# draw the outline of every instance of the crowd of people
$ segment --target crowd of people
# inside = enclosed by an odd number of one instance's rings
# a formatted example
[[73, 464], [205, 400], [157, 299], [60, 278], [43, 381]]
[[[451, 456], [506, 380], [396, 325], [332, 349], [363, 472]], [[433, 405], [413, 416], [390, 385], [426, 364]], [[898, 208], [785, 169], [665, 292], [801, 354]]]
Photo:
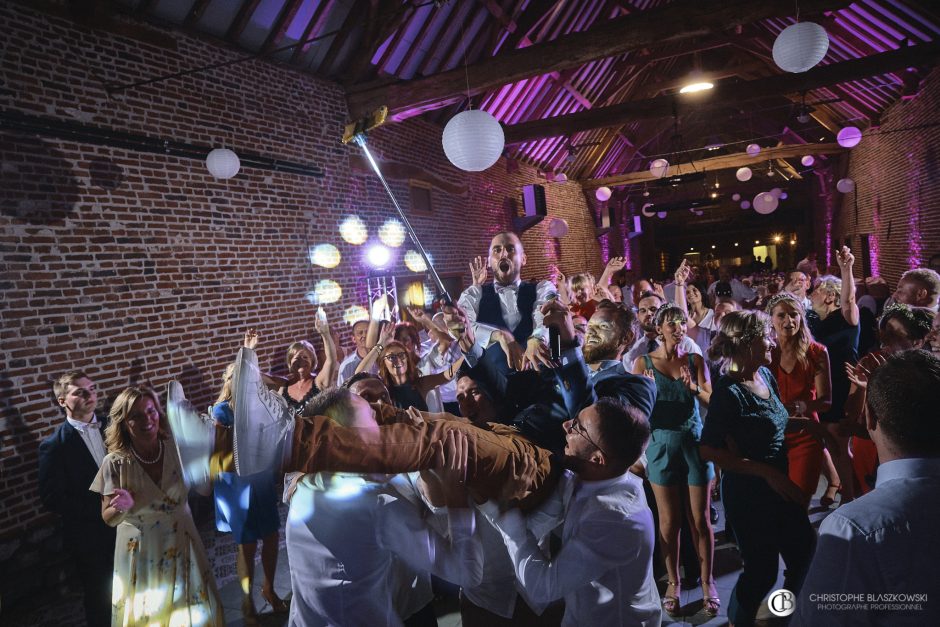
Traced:
[[[257, 544], [261, 541], [262, 596], [275, 612], [287, 612], [292, 625], [434, 625], [433, 589], [441, 580], [459, 588], [461, 617], [465, 625], [654, 625], [685, 612], [679, 595], [684, 582], [702, 586], [702, 614], [715, 617], [722, 607], [715, 581], [714, 496], [721, 495], [729, 534], [744, 563], [726, 609], [732, 625], [751, 625], [776, 580], [781, 557], [786, 565], [784, 587], [796, 596], [796, 620], [802, 624], [940, 624], [940, 608], [927, 601], [920, 609], [835, 610], [810, 600], [808, 593], [924, 592], [940, 550], [930, 537], [940, 485], [940, 315], [940, 275], [926, 267], [908, 270], [891, 296], [882, 281], [855, 281], [853, 254], [843, 246], [832, 274], [821, 274], [810, 256], [789, 272], [775, 272], [764, 262], [742, 268], [678, 265], [668, 282], [630, 276], [621, 257], [611, 259], [598, 279], [585, 271], [538, 282], [520, 280], [526, 257], [519, 237], [506, 231], [493, 237], [487, 256], [470, 262], [471, 284], [456, 301], [433, 311], [409, 308], [409, 323], [365, 319], [353, 323], [348, 354], [324, 316], [315, 317], [323, 354], [305, 339], [286, 349], [286, 376], [262, 372], [257, 358], [261, 334], [249, 329], [208, 415], [214, 437], [209, 465], [219, 531], [234, 534], [245, 624], [259, 621], [252, 595]], [[40, 494], [47, 507], [60, 514], [81, 574], [88, 625], [225, 625], [215, 580], [187, 505], [186, 465], [157, 394], [145, 387], [127, 387], [102, 416], [92, 376], [75, 369], [57, 379], [53, 392], [67, 419], [40, 447]], [[286, 537], [292, 592], [289, 604], [275, 593], [280, 492], [288, 506]], [[807, 514], [821, 477], [827, 482], [819, 504], [838, 505], [816, 533]]]

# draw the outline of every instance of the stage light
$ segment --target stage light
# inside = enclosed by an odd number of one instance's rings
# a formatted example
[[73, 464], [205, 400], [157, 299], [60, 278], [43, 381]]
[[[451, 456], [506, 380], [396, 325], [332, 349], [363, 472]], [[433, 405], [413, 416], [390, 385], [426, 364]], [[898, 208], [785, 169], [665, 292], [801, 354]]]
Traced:
[[715, 249], [716, 247], [717, 246], [713, 244], [712, 246], [711, 244], [711, 249]]
[[361, 245], [368, 239], [368, 232], [365, 223], [357, 216], [353, 215], [346, 218], [341, 224], [339, 228], [341, 237], [348, 243], [354, 245]]
[[776, 243], [780, 243], [782, 240], [782, 236], [778, 235], [774, 235], [773, 238], [773, 242]]
[[309, 302], [315, 305], [320, 305], [333, 303], [338, 301], [342, 296], [342, 290], [338, 283], [332, 280], [324, 279], [317, 282], [313, 290], [309, 291], [306, 296]]
[[367, 250], [366, 257], [367, 263], [372, 267], [381, 269], [388, 265], [391, 259], [391, 252], [387, 247], [377, 244], [372, 246]]
[[369, 312], [365, 307], [358, 305], [353, 305], [346, 309], [343, 315], [344, 322], [348, 325], [351, 326], [360, 321], [369, 321]]
[[309, 248], [309, 254], [310, 262], [315, 265], [326, 268], [335, 268], [341, 262], [341, 256], [339, 250], [331, 244], [320, 244]]
[[689, 83], [680, 88], [679, 93], [683, 94], [690, 93], [694, 93], [709, 90], [713, 88], [714, 84], [708, 81], [699, 81], [697, 82]]
[[404, 257], [405, 266], [414, 273], [422, 273], [427, 271], [427, 265], [424, 260], [418, 252], [414, 250], [408, 250]]
[[389, 219], [380, 227], [378, 232], [379, 238], [384, 245], [394, 248], [401, 246], [405, 239], [405, 230], [401, 222], [395, 219]]
[[737, 243], [736, 241], [734, 244], [735, 247], [738, 247], [739, 245], [738, 241]]

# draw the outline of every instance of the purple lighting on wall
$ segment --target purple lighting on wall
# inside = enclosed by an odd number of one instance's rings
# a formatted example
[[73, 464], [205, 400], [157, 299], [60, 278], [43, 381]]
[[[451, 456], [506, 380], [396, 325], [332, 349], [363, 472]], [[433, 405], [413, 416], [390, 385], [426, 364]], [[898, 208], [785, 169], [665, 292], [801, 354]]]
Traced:
[[[909, 172], [907, 190], [907, 195], [908, 226], [910, 254], [908, 258], [908, 267], [913, 268], [921, 267], [922, 261], [921, 205], [921, 189], [920, 185], [921, 175], [919, 171]], [[918, 162], [918, 156], [908, 152], [907, 157], [909, 163], [913, 164]]]

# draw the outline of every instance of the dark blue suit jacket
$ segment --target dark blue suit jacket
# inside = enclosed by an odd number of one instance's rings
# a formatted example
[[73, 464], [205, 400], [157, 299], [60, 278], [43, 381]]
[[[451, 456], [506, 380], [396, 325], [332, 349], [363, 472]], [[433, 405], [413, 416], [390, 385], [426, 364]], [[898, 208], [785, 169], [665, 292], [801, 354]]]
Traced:
[[655, 382], [647, 377], [627, 372], [620, 361], [615, 365], [592, 373], [591, 378], [594, 390], [598, 398], [611, 397], [618, 398], [644, 412], [645, 416], [649, 419], [656, 401], [656, 387]]
[[39, 445], [39, 486], [41, 500], [48, 509], [59, 514], [63, 520], [63, 531], [65, 539], [70, 548], [78, 553], [103, 552], [113, 559], [115, 530], [104, 523], [101, 514], [101, 495], [88, 490], [98, 471], [98, 466], [78, 432], [66, 421], [59, 426], [54, 433]]

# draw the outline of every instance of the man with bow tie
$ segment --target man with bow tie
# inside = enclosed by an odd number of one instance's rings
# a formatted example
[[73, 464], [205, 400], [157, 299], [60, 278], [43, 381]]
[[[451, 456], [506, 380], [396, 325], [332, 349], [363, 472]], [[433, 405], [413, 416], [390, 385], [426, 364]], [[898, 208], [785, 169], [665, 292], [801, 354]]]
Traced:
[[111, 624], [111, 589], [115, 543], [115, 529], [104, 523], [101, 514], [101, 498], [89, 489], [107, 452], [103, 436], [104, 424], [96, 417], [97, 393], [94, 383], [82, 371], [73, 370], [59, 377], [53, 387], [56, 399], [65, 412], [66, 419], [51, 436], [42, 442], [39, 449], [39, 484], [41, 500], [48, 509], [59, 514], [63, 523], [64, 545], [72, 554], [84, 588], [84, 604], [87, 623], [90, 627], [106, 626]]
[[[507, 356], [510, 366], [519, 370], [529, 366], [538, 369], [542, 366], [552, 367], [550, 352], [547, 345], [547, 332], [543, 324], [542, 305], [557, 296], [556, 287], [549, 281], [533, 282], [520, 280], [520, 273], [527, 260], [522, 243], [516, 233], [502, 232], [493, 237], [489, 248], [488, 265], [495, 277], [492, 283], [486, 283], [487, 270], [479, 256], [471, 266], [472, 283], [461, 295], [458, 301], [474, 331], [477, 343], [482, 352], [490, 345], [498, 342]], [[468, 357], [468, 364], [473, 367], [475, 360], [470, 353]]]

